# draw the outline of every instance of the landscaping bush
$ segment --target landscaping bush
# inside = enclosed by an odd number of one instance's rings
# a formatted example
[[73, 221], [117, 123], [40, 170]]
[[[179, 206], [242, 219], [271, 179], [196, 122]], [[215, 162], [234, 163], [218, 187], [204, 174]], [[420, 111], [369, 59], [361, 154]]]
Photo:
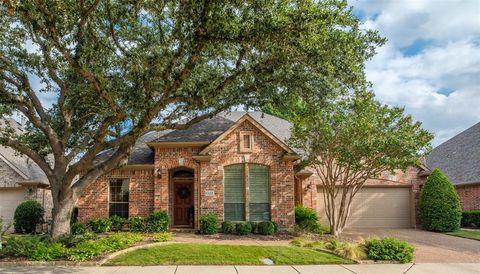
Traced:
[[88, 230], [87, 226], [83, 224], [79, 223], [73, 223], [71, 226], [71, 234], [76, 235], [81, 235], [85, 234]]
[[236, 224], [230, 221], [224, 221], [222, 224], [222, 232], [226, 234], [235, 234], [236, 232], [235, 227], [236, 229]]
[[448, 178], [439, 170], [435, 169], [428, 177], [421, 193], [419, 208], [420, 208], [420, 217], [423, 228], [430, 231], [449, 232], [458, 230], [460, 228], [461, 218], [461, 208], [458, 195]]
[[5, 246], [2, 251], [3, 255], [18, 257], [30, 257], [35, 249], [36, 250], [38, 245], [42, 243], [47, 242], [47, 237], [41, 236], [37, 236], [15, 237], [14, 236], [8, 238]]
[[334, 251], [334, 252], [342, 257], [350, 259], [363, 259], [367, 258], [365, 246], [361, 244], [349, 242], [341, 242], [338, 246]]
[[170, 222], [170, 219], [167, 212], [165, 211], [159, 211], [151, 214], [147, 217], [146, 222], [146, 230], [149, 232], [163, 232], [167, 231], [169, 222]]
[[295, 222], [298, 229], [308, 231], [306, 232], [318, 233], [322, 233], [323, 231], [321, 226], [318, 222], [318, 217], [316, 213], [313, 209], [300, 206], [296, 206], [295, 209]]
[[62, 243], [64, 245], [69, 248], [77, 245], [78, 244], [87, 240], [91, 240], [96, 238], [96, 235], [92, 232], [88, 230], [81, 234], [66, 234], [59, 237], [58, 242]]
[[111, 222], [111, 231], [120, 231], [124, 228], [123, 227], [127, 222], [128, 221], [124, 218], [117, 215], [114, 215], [109, 218]]
[[93, 219], [89, 221], [89, 225], [93, 232], [98, 233], [103, 233], [109, 231], [111, 227], [112, 223], [110, 219], [100, 218], [96, 218], [98, 219]]
[[128, 225], [129, 231], [134, 232], [141, 232], [146, 231], [146, 225], [145, 220], [141, 217], [132, 217], [128, 219]]
[[235, 224], [235, 228], [236, 234], [241, 235], [246, 235], [252, 232], [252, 227], [250, 223], [248, 222], [238, 222]]
[[209, 214], [203, 214], [200, 218], [200, 233], [203, 234], [213, 234], [217, 233], [218, 229], [218, 220], [216, 215], [212, 213], [207, 213]]
[[69, 250], [68, 255], [69, 259], [75, 261], [83, 261], [88, 260], [107, 252], [111, 252], [126, 248], [136, 242], [143, 240], [143, 238], [141, 235], [133, 233], [116, 233], [97, 240], [91, 240], [80, 243], [73, 248]]
[[29, 201], [25, 201], [20, 204], [16, 209], [14, 215], [14, 229], [16, 233], [35, 233], [37, 225], [43, 223], [44, 210], [40, 203], [36, 201], [30, 200]]
[[253, 221], [251, 221], [249, 222], [252, 228], [251, 233], [256, 234], [258, 234], [258, 228], [259, 222]]
[[376, 260], [397, 261], [401, 263], [407, 263], [412, 261], [414, 257], [414, 249], [411, 245], [404, 241], [399, 240], [395, 238], [390, 237], [386, 237], [382, 239], [370, 239], [365, 242], [365, 246], [367, 250], [367, 255], [369, 259]]
[[51, 261], [64, 257], [66, 254], [66, 250], [65, 246], [61, 243], [47, 243], [41, 242], [33, 251], [31, 254], [30, 258], [36, 261]]
[[278, 231], [278, 223], [277, 223], [273, 221], [270, 222], [274, 225], [274, 233], [277, 233]]
[[169, 241], [171, 240], [173, 236], [171, 232], [161, 232], [153, 235], [153, 240], [156, 242], [164, 242]]
[[267, 235], [273, 235], [275, 230], [275, 227], [273, 223], [269, 221], [259, 222], [257, 228], [258, 234]]
[[467, 227], [480, 228], [480, 210], [473, 210], [469, 211], [463, 211], [462, 214], [461, 226], [463, 227]]

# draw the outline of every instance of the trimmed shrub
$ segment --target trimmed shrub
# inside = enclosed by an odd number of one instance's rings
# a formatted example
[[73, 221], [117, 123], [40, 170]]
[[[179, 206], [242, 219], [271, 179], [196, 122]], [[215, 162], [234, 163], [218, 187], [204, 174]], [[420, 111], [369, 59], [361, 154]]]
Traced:
[[461, 226], [463, 227], [467, 227], [480, 228], [480, 210], [473, 210], [469, 211], [463, 211], [462, 214]]
[[134, 232], [141, 232], [146, 231], [146, 225], [145, 220], [141, 217], [132, 217], [128, 219], [128, 225], [129, 231]]
[[110, 219], [101, 218], [97, 218], [89, 221], [89, 225], [92, 231], [96, 233], [102, 233], [107, 232], [110, 230], [112, 223]]
[[158, 212], [154, 212], [147, 217], [146, 222], [146, 230], [149, 232], [163, 232], [167, 231], [169, 222], [170, 222], [170, 219], [167, 212], [165, 211], [156, 211]]
[[37, 247], [31, 254], [30, 258], [36, 261], [51, 261], [64, 257], [66, 254], [66, 250], [65, 246], [61, 243], [45, 243], [41, 242]]
[[153, 238], [154, 242], [166, 242], [171, 240], [173, 236], [174, 235], [170, 232], [161, 232], [153, 235]]
[[258, 228], [259, 222], [253, 221], [249, 221], [250, 224], [252, 228], [251, 233], [256, 234], [258, 234]]
[[111, 231], [120, 231], [122, 230], [124, 225], [127, 223], [127, 219], [124, 218], [117, 215], [114, 215], [109, 218], [111, 222]]
[[252, 227], [250, 223], [248, 222], [244, 222], [244, 221], [242, 222], [238, 222], [235, 224], [235, 228], [236, 234], [241, 235], [246, 235], [252, 232]]
[[318, 222], [318, 217], [316, 213], [313, 209], [300, 206], [296, 206], [295, 209], [295, 222], [298, 229], [308, 231], [306, 232], [321, 233], [323, 232], [319, 223]]
[[71, 234], [76, 235], [81, 235], [85, 234], [88, 230], [87, 226], [83, 224], [79, 223], [73, 223], [71, 226]]
[[461, 216], [461, 208], [458, 195], [450, 181], [439, 169], [435, 169], [428, 177], [421, 193], [419, 208], [420, 208], [420, 218], [423, 228], [430, 231], [448, 232], [457, 230], [460, 228]]
[[212, 213], [206, 213], [208, 214], [203, 214], [200, 218], [199, 223], [200, 221], [200, 233], [203, 234], [214, 234], [218, 232], [218, 220], [216, 215]]
[[236, 229], [236, 224], [230, 221], [224, 221], [222, 224], [222, 232], [226, 234], [235, 234], [236, 232], [235, 227]]
[[270, 222], [274, 225], [274, 233], [277, 233], [278, 231], [278, 223], [277, 223], [273, 221]]
[[365, 242], [365, 246], [367, 250], [367, 254], [368, 258], [374, 260], [397, 261], [401, 263], [407, 263], [412, 261], [414, 257], [414, 249], [411, 245], [404, 241], [391, 237], [386, 237], [382, 239], [370, 239]]
[[267, 235], [273, 235], [275, 230], [275, 226], [274, 226], [273, 222], [267, 221], [262, 222], [258, 223], [258, 228], [257, 226], [258, 232], [258, 234]]
[[37, 225], [43, 223], [44, 210], [40, 203], [32, 200], [28, 200], [21, 203], [16, 209], [14, 215], [14, 229], [16, 233], [35, 233]]

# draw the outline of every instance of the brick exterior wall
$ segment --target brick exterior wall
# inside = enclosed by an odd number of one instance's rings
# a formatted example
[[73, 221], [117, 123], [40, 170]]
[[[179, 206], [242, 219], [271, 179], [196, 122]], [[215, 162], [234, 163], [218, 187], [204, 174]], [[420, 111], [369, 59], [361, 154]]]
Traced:
[[130, 216], [147, 216], [153, 211], [154, 199], [153, 170], [131, 170], [119, 169], [101, 177], [96, 181], [92, 183], [86, 188], [84, 193], [80, 198], [78, 204], [79, 212], [78, 221], [84, 223], [93, 218], [108, 218], [109, 184], [109, 180], [112, 178], [124, 178], [129, 179], [129, 212]]
[[[388, 172], [383, 173], [378, 179], [370, 179], [365, 183], [364, 187], [385, 186], [389, 186], [393, 187], [398, 186], [409, 186], [412, 190], [412, 197], [413, 209], [416, 213], [418, 208], [418, 203], [420, 196], [421, 186], [424, 182], [425, 178], [418, 175], [420, 169], [417, 167], [410, 167], [403, 171], [397, 169], [393, 175]], [[302, 194], [297, 196], [302, 198], [302, 201], [295, 201], [299, 204], [317, 210], [317, 188], [322, 185], [320, 179], [313, 168], [307, 168], [306, 170], [314, 173], [308, 177], [301, 177], [297, 176], [295, 180], [302, 192]], [[417, 224], [418, 220], [416, 220]]]
[[480, 210], [480, 183], [477, 184], [465, 185], [455, 186], [457, 187], [455, 187], [460, 199], [461, 205], [463, 210]]
[[[88, 186], [78, 203], [79, 213], [78, 220], [86, 223], [89, 219], [101, 217], [108, 217], [108, 183], [111, 178], [127, 178], [131, 181], [129, 185], [130, 193], [129, 216], [145, 216], [155, 210], [167, 210], [173, 217], [173, 200], [171, 178], [173, 172], [180, 169], [187, 169], [194, 172], [194, 189], [195, 227], [198, 227], [198, 215], [211, 212], [216, 214], [222, 221], [224, 212], [223, 203], [223, 167], [234, 164], [252, 163], [265, 165], [269, 167], [270, 175], [270, 190], [271, 214], [272, 220], [278, 223], [281, 228], [288, 228], [294, 225], [294, 170], [292, 161], [283, 161], [282, 156], [286, 153], [282, 148], [247, 120], [213, 146], [210, 152], [211, 162], [196, 162], [192, 157], [201, 151], [204, 147], [155, 147], [154, 170], [124, 170], [120, 169], [103, 176]], [[253, 151], [246, 153], [239, 153], [240, 131], [248, 131], [253, 134]], [[214, 196], [206, 196], [205, 191], [214, 192]]]

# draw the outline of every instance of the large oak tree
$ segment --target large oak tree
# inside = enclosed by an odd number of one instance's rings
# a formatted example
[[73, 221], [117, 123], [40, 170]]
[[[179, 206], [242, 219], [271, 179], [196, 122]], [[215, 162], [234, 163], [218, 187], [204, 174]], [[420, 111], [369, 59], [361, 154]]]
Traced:
[[[54, 203], [52, 233], [55, 237], [69, 232], [70, 216], [74, 205], [87, 185], [102, 175], [125, 162], [136, 139], [150, 129], [153, 121], [157, 129], [185, 127], [237, 105], [256, 107], [285, 97], [321, 98], [333, 88], [354, 89], [365, 85], [363, 62], [373, 55], [375, 47], [383, 42], [376, 32], [362, 30], [345, 1], [240, 1], [236, 0], [212, 1], [186, 0], [182, 1], [152, 0], [137, 1], [115, 0], [3, 0], [0, 6], [0, 116], [19, 115], [28, 120], [28, 131], [19, 133], [7, 128], [2, 129], [0, 142], [31, 158], [44, 171], [50, 182]], [[100, 163], [93, 161], [98, 153], [110, 148], [115, 152], [106, 160]]]

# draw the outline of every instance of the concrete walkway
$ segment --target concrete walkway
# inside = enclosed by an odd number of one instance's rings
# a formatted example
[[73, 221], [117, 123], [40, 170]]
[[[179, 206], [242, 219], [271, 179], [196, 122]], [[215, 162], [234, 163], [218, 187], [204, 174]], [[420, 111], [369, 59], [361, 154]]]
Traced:
[[291, 266], [165, 266], [127, 267], [22, 267], [0, 268], [0, 273], [4, 274], [11, 273], [46, 274], [68, 274], [72, 273], [91, 274], [134, 274], [138, 273], [145, 274], [257, 274], [350, 274], [354, 273], [363, 274], [466, 274], [480, 274], [480, 263], [417, 263], [415, 264], [374, 264], [352, 265], [313, 265]]

